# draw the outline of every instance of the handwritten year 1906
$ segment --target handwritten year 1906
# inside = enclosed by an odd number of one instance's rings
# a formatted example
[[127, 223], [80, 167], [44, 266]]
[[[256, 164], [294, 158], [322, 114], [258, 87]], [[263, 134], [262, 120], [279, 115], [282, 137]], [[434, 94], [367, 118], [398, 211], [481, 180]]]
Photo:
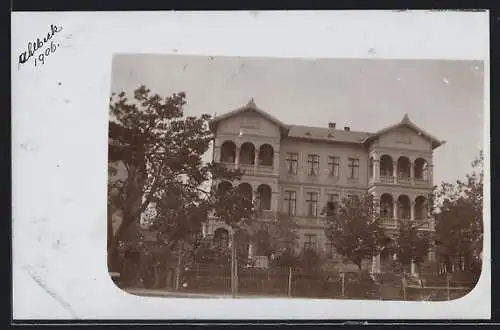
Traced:
[[[38, 55], [39, 56], [34, 58], [34, 63], [36, 67], [38, 63], [45, 64], [45, 57], [50, 55], [50, 54], [55, 52], [57, 48], [53, 41], [51, 41], [50, 46], [51, 47], [46, 48], [44, 52], [43, 52]], [[56, 45], [59, 46], [59, 44]]]
[[[38, 38], [32, 42], [28, 42], [27, 46], [27, 50], [20, 53], [19, 58], [19, 64], [25, 64], [32, 56], [34, 59], [34, 65], [45, 64], [45, 58], [56, 51], [59, 46], [59, 42], [52, 40], [54, 35], [62, 30], [62, 26], [57, 26], [53, 24], [50, 27], [50, 32], [48, 32], [44, 38]], [[42, 48], [47, 47], [44, 49]]]

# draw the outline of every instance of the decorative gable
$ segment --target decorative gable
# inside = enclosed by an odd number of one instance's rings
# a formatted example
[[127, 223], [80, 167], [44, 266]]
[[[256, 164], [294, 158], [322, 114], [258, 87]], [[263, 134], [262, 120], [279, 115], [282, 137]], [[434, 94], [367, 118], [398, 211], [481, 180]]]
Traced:
[[408, 115], [405, 115], [401, 122], [383, 129], [365, 139], [364, 144], [376, 144], [381, 146], [398, 147], [425, 150], [431, 150], [436, 148], [446, 142], [437, 139], [420, 128], [410, 121]]
[[287, 133], [288, 129], [287, 125], [284, 124], [267, 113], [257, 107], [253, 99], [251, 99], [246, 106], [235, 110], [213, 119], [210, 124], [211, 129], [218, 135], [248, 135], [268, 137], [278, 138]]

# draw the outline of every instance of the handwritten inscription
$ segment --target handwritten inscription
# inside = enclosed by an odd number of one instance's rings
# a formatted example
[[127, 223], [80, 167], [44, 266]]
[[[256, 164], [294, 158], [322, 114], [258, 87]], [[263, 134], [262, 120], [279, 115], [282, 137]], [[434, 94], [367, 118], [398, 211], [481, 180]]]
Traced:
[[45, 64], [45, 58], [56, 51], [60, 44], [53, 40], [53, 37], [62, 30], [62, 26], [51, 24], [50, 29], [46, 36], [41, 38], [39, 37], [35, 40], [28, 42], [27, 49], [21, 52], [19, 56], [19, 60], [18, 65], [24, 64], [34, 57], [34, 65], [36, 66], [41, 64]]

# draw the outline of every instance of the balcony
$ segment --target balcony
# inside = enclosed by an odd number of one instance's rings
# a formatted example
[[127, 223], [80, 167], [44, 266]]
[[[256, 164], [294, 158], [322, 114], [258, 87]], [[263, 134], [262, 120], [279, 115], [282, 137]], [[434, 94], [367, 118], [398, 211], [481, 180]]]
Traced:
[[395, 229], [398, 227], [398, 223], [396, 219], [392, 218], [381, 218], [381, 223], [382, 227], [386, 228], [387, 229]]
[[398, 177], [396, 183], [402, 185], [412, 185], [412, 179], [409, 177]]
[[379, 183], [383, 184], [398, 185], [410, 186], [415, 187], [428, 188], [432, 186], [430, 180], [417, 178], [404, 177], [384, 176], [380, 176], [379, 180], [373, 177], [370, 178], [370, 184], [374, 185]]
[[[380, 180], [379, 181], [380, 183], [389, 184], [394, 184], [395, 182], [395, 177], [393, 176], [380, 176]], [[371, 181], [375, 183], [376, 182], [375, 178], [372, 178]]]
[[[243, 171], [244, 171], [245, 175], [253, 176], [258, 175], [277, 175], [278, 173], [277, 168], [271, 165], [257, 165], [257, 166], [253, 164], [239, 164], [239, 169]], [[234, 169], [236, 168], [236, 164], [235, 163], [227, 162], [223, 162], [220, 164], [223, 164], [226, 168], [230, 169]]]

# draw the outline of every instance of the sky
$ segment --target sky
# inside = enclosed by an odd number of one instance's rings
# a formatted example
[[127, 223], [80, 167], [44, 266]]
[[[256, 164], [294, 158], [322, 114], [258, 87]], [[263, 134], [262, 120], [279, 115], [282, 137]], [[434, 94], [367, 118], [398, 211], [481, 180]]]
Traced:
[[164, 97], [180, 91], [186, 92], [185, 115], [222, 114], [243, 106], [252, 98], [258, 107], [287, 124], [305, 125], [327, 127], [328, 122], [336, 122], [338, 127], [349, 125], [353, 131], [375, 132], [400, 121], [405, 114], [418, 126], [440, 140], [446, 140], [445, 144], [434, 150], [434, 184], [444, 181], [452, 182], [464, 178], [471, 170], [471, 163], [483, 147], [484, 91], [483, 61], [436, 60], [310, 59], [251, 58], [239, 57], [130, 54], [114, 56], [112, 67], [112, 81], [111, 92], [126, 92], [131, 98], [133, 90], [142, 85]]

